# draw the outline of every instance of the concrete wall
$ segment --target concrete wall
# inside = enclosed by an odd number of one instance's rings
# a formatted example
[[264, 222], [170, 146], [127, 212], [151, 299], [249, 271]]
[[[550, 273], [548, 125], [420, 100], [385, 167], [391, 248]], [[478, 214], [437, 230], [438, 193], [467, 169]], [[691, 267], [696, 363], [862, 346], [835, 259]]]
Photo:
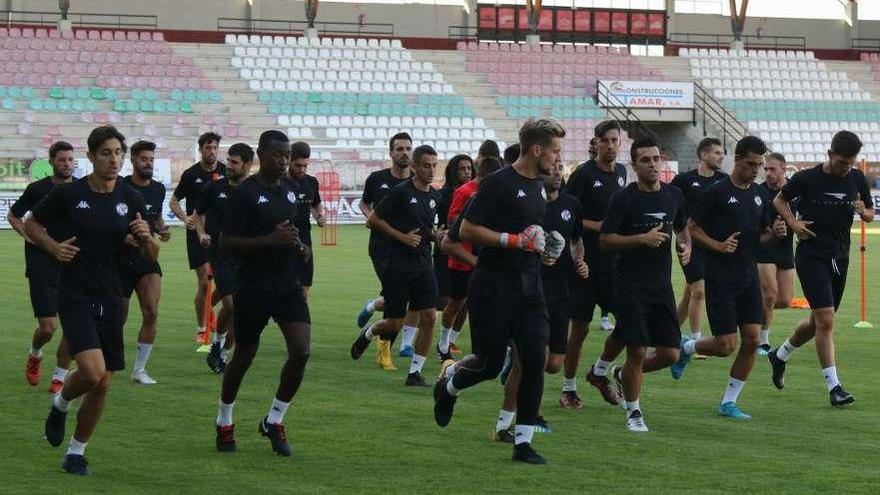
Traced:
[[[816, 20], [798, 20], [771, 18], [749, 18], [746, 22], [744, 34], [755, 35], [760, 27], [764, 36], [806, 36], [806, 43], [809, 48], [846, 49], [849, 45], [850, 28], [842, 21]], [[732, 34], [730, 18], [717, 15], [670, 14], [669, 33], [709, 33]]]

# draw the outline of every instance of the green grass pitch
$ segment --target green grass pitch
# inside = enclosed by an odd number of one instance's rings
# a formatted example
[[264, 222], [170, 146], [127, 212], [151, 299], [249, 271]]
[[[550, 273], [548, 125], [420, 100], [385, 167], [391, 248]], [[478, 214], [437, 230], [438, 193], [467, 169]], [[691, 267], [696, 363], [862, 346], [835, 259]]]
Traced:
[[[241, 389], [235, 411], [239, 452], [225, 456], [214, 451], [214, 420], [221, 379], [207, 370], [204, 354], [195, 354], [193, 309], [194, 277], [186, 268], [184, 234], [179, 228], [159, 256], [165, 273], [158, 338], [148, 369], [160, 384], [149, 388], [132, 384], [127, 370], [116, 375], [105, 415], [86, 452], [95, 475], [83, 480], [63, 474], [59, 466], [66, 444], [54, 450], [42, 437], [48, 402], [47, 386], [57, 339], [47, 346], [41, 385], [31, 388], [24, 381], [23, 370], [33, 325], [26, 283], [21, 239], [11, 231], [0, 232], [0, 322], [0, 424], [4, 428], [0, 493], [562, 493], [570, 489], [578, 493], [878, 493], [877, 455], [880, 450], [880, 381], [876, 380], [878, 330], [857, 330], [859, 291], [857, 248], [853, 250], [849, 282], [835, 331], [840, 379], [858, 400], [847, 410], [831, 409], [812, 343], [790, 361], [784, 392], [772, 388], [768, 363], [760, 358], [739, 402], [755, 419], [744, 423], [719, 418], [716, 410], [725, 386], [730, 358], [691, 363], [682, 381], [673, 381], [667, 370], [647, 377], [642, 402], [650, 434], [636, 435], [625, 431], [623, 412], [605, 404], [583, 379], [584, 364], [593, 361], [606, 336], [595, 328], [586, 343], [578, 387], [586, 405], [581, 412], [564, 411], [557, 405], [562, 376], [546, 376], [543, 412], [555, 431], [549, 435], [536, 435], [535, 445], [551, 462], [543, 468], [512, 464], [510, 446], [490, 442], [503, 391], [496, 381], [463, 392], [450, 427], [441, 430], [433, 422], [431, 390], [403, 387], [409, 360], [394, 356], [400, 370], [391, 374], [376, 369], [373, 348], [357, 363], [347, 354], [356, 330], [353, 317], [366, 298], [376, 293], [377, 285], [366, 252], [366, 229], [353, 226], [338, 229], [338, 246], [316, 249], [316, 278], [312, 296], [312, 354], [303, 385], [285, 420], [295, 451], [293, 459], [275, 457], [256, 427], [270, 405], [284, 357], [279, 331], [273, 326], [265, 331], [261, 350]], [[880, 324], [880, 275], [873, 249], [880, 237], [869, 236], [869, 320]], [[771, 340], [777, 345], [806, 311], [779, 311]], [[125, 330], [128, 366], [132, 364], [139, 316], [135, 309]], [[432, 378], [440, 365], [432, 355], [424, 372]], [[681, 273], [675, 268], [676, 289], [680, 293]], [[460, 343], [469, 348], [469, 334], [465, 330]]]

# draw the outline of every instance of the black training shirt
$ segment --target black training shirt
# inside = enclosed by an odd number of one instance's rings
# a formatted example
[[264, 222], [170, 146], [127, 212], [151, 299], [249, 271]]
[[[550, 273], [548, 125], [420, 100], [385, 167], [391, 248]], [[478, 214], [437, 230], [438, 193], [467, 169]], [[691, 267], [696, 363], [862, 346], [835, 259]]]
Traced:
[[127, 176], [122, 179], [125, 185], [133, 188], [141, 194], [145, 202], [146, 214], [143, 219], [149, 223], [150, 227], [153, 232], [158, 232], [158, 220], [161, 218], [163, 205], [166, 193], [166, 189], [162, 183], [151, 179], [149, 184], [145, 188], [135, 184], [132, 179], [132, 176]]
[[225, 178], [212, 182], [204, 188], [200, 196], [198, 205], [195, 210], [197, 214], [205, 216], [205, 232], [211, 236], [211, 247], [215, 250], [219, 248], [220, 235], [227, 214], [230, 194], [233, 187], [230, 183], [228, 178]]
[[674, 233], [686, 229], [687, 221], [683, 193], [677, 188], [661, 183], [659, 191], [641, 191], [636, 183], [632, 183], [612, 198], [601, 232], [605, 234], [618, 234], [624, 236], [631, 236], [646, 233], [660, 225], [662, 231], [670, 236], [669, 240], [657, 248], [640, 245], [634, 248], [620, 251], [617, 266], [618, 283], [624, 288], [640, 288], [663, 289], [671, 288], [672, 244], [674, 240]]
[[734, 232], [740, 232], [737, 250], [733, 253], [727, 254], [706, 248], [706, 279], [727, 284], [733, 287], [745, 287], [757, 282], [756, 251], [765, 228], [771, 225], [775, 215], [770, 199], [765, 196], [764, 189], [752, 182], [747, 189], [742, 189], [734, 185], [729, 177], [710, 186], [705, 192], [692, 218], [712, 239], [723, 243]]
[[[229, 195], [227, 215], [222, 228], [222, 235], [249, 238], [264, 236], [272, 233], [277, 225], [287, 221], [293, 223], [296, 213], [296, 197], [285, 181], [281, 181], [278, 187], [263, 186], [256, 175], [245, 180], [237, 187], [232, 189]], [[285, 291], [299, 285], [298, 260], [301, 256], [296, 247], [273, 247], [257, 251], [233, 253], [239, 262], [236, 274], [240, 290], [273, 291]]]
[[[371, 173], [366, 180], [362, 197], [362, 201], [374, 209], [379, 203], [389, 192], [395, 186], [410, 179], [399, 179], [393, 176], [390, 169], [384, 169]], [[388, 259], [388, 246], [386, 238], [374, 230], [371, 230], [369, 241], [369, 256], [374, 259]]]
[[[602, 221], [605, 217], [608, 205], [613, 194], [622, 189], [626, 184], [627, 173], [624, 165], [616, 162], [611, 172], [607, 172], [599, 168], [594, 159], [581, 164], [570, 176], [564, 191], [575, 197], [580, 202], [582, 218], [591, 221]], [[583, 229], [582, 238], [584, 243], [585, 257], [591, 271], [605, 273], [612, 271], [616, 258], [615, 253], [604, 252], [599, 249], [598, 238], [599, 233], [593, 230]]]
[[545, 232], [558, 231], [566, 241], [562, 253], [556, 263], [551, 266], [542, 265], [542, 275], [544, 294], [547, 299], [568, 299], [569, 295], [568, 280], [575, 269], [570, 250], [570, 243], [581, 239], [583, 229], [579, 203], [575, 197], [561, 191], [556, 200], [547, 203], [543, 226]]
[[202, 168], [200, 163], [196, 163], [184, 171], [176, 188], [174, 191], [174, 195], [178, 200], [185, 199], [187, 215], [191, 215], [198, 204], [199, 197], [204, 187], [212, 181], [225, 177], [226, 173], [226, 165], [218, 161], [213, 171], [206, 171]]
[[717, 182], [728, 177], [728, 174], [720, 171], [715, 171], [711, 177], [705, 177], [700, 175], [697, 168], [693, 170], [676, 175], [669, 184], [676, 187], [683, 193], [685, 204], [685, 212], [688, 218], [692, 216], [703, 194], [708, 187]]
[[[759, 255], [763, 255], [763, 259], [774, 259], [779, 260], [792, 258], [792, 254], [794, 231], [788, 227], [786, 236], [781, 239], [775, 240], [759, 245], [758, 250]], [[766, 182], [760, 184], [764, 191], [766, 198], [772, 203], [780, 190], [771, 188]], [[789, 206], [793, 213], [797, 214], [797, 208], [798, 200], [789, 202]], [[777, 214], [774, 208], [773, 215]]]
[[303, 243], [309, 246], [312, 246], [311, 233], [311, 208], [321, 204], [321, 198], [319, 192], [319, 184], [317, 179], [310, 175], [305, 175], [302, 179], [287, 178], [290, 189], [296, 194], [297, 200], [297, 212], [294, 224], [299, 231], [299, 236]]
[[[53, 256], [42, 249], [26, 241], [25, 246], [26, 276], [30, 277], [36, 275], [52, 278], [57, 277], [60, 269], [60, 264]], [[18, 218], [23, 219], [27, 212], [32, 210], [49, 192], [55, 185], [49, 176], [29, 184], [22, 195], [14, 202], [9, 211]], [[65, 235], [66, 229], [64, 224], [59, 222], [53, 222], [43, 225], [48, 233], [55, 241], [61, 241], [71, 236]]]
[[[428, 192], [418, 190], [412, 181], [407, 181], [392, 188], [390, 192], [382, 199], [374, 209], [374, 213], [384, 220], [392, 227], [400, 232], [407, 233], [417, 229], [422, 241], [418, 248], [414, 249], [391, 238], [386, 238], [389, 259], [393, 262], [391, 266], [394, 270], [405, 271], [418, 271], [426, 267], [431, 268], [431, 243], [434, 220], [440, 198], [440, 192], [430, 187]], [[378, 230], [374, 229], [378, 235], [384, 236]]]
[[146, 215], [144, 199], [136, 190], [118, 182], [111, 193], [97, 193], [90, 188], [86, 177], [72, 183], [57, 185], [33, 210], [34, 218], [43, 225], [59, 222], [66, 225], [70, 234], [76, 237], [75, 245], [81, 249], [70, 263], [62, 263], [58, 297], [85, 298], [98, 301], [119, 298], [122, 294], [118, 271], [119, 261], [125, 247], [124, 240], [130, 229], [129, 225], [139, 212], [143, 219]]
[[859, 169], [852, 169], [843, 177], [836, 177], [824, 172], [821, 164], [812, 168], [799, 171], [786, 183], [781, 192], [782, 198], [788, 201], [799, 199], [798, 207], [802, 221], [812, 221], [808, 228], [816, 234], [815, 238], [799, 241], [798, 250], [815, 257], [849, 257], [850, 231], [854, 218], [854, 209], [852, 202], [860, 195], [867, 208], [873, 208], [873, 202], [865, 176]]

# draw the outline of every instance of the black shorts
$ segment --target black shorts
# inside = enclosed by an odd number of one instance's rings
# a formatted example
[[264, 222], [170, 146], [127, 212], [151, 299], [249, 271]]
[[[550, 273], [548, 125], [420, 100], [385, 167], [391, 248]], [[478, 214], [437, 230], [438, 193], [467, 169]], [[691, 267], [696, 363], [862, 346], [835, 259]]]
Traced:
[[74, 357], [81, 352], [93, 349], [101, 349], [105, 361], [106, 369], [110, 371], [118, 371], [125, 368], [123, 335], [123, 322], [122, 301], [118, 298], [111, 298], [99, 301], [78, 297], [59, 297], [59, 318], [63, 330], [63, 334], [69, 345], [69, 354]]
[[199, 241], [196, 231], [192, 230], [186, 230], [187, 252], [190, 270], [194, 270], [207, 263], [210, 261], [210, 249], [203, 247]]
[[615, 314], [616, 322], [612, 335], [614, 339], [625, 345], [648, 347], [668, 347], [679, 348], [681, 336], [677, 318], [677, 313], [674, 293], [671, 287], [667, 289], [637, 288], [628, 287], [619, 291], [616, 300], [617, 306]]
[[35, 270], [31, 270], [28, 276], [29, 289], [32, 308], [35, 318], [43, 318], [56, 317], [58, 313], [58, 287], [59, 275], [57, 271], [53, 274], [42, 273]]
[[241, 289], [234, 294], [234, 302], [233, 313], [235, 337], [237, 343], [251, 344], [259, 341], [261, 334], [271, 318], [279, 325], [290, 323], [310, 323], [310, 314], [303, 290], [300, 286], [292, 285], [289, 289], [282, 291], [251, 290]]
[[804, 295], [812, 309], [833, 307], [835, 311], [839, 308], [845, 289], [849, 261], [849, 257], [827, 258], [820, 258], [804, 254], [799, 249], [796, 257], [797, 273]]
[[435, 307], [437, 300], [437, 285], [432, 268], [429, 266], [425, 266], [418, 272], [399, 271], [389, 267], [381, 276], [382, 292], [385, 302], [384, 317], [390, 319], [396, 319], [405, 317], [407, 311], [418, 311]]
[[[390, 265], [389, 259], [381, 258], [376, 258], [371, 256], [371, 260], [373, 268], [378, 280], [380, 281], [380, 286], [382, 286], [382, 281]], [[384, 297], [384, 293], [382, 289], [380, 289], [380, 295]]]
[[470, 281], [472, 271], [463, 271], [450, 268], [448, 269], [450, 284], [449, 297], [456, 300], [461, 300], [468, 297]]
[[756, 256], [756, 262], [759, 264], [772, 264], [776, 265], [777, 269], [787, 270], [794, 269], [795, 265], [794, 258], [794, 254], [790, 248], [787, 252], [783, 252], [777, 249], [771, 250], [762, 249], [757, 251]]
[[234, 270], [234, 264], [233, 260], [230, 256], [220, 253], [217, 249], [211, 250], [210, 257], [214, 285], [217, 293], [217, 297], [221, 298], [226, 296], [235, 294], [237, 290], [236, 278]]
[[764, 324], [764, 317], [760, 285], [757, 280], [747, 287], [731, 287], [728, 283], [706, 280], [705, 284], [706, 300], [706, 310], [712, 334], [718, 336], [736, 333], [739, 326], [749, 324]]
[[448, 265], [448, 256], [439, 256], [433, 258], [433, 263], [434, 273], [438, 289], [438, 296], [441, 298], [445, 298], [450, 297], [451, 288], [450, 285], [450, 277]]
[[120, 280], [123, 292], [123, 297], [130, 298], [135, 289], [138, 282], [143, 276], [154, 274], [158, 274], [161, 278], [162, 272], [159, 262], [148, 259], [143, 256], [137, 250], [127, 250], [120, 262]]
[[546, 301], [547, 307], [549, 331], [548, 344], [550, 354], [565, 354], [567, 350], [567, 346], [570, 320], [570, 303], [568, 299], [550, 299]]
[[300, 283], [304, 287], [310, 287], [313, 285], [314, 267], [314, 257], [312, 252], [312, 256], [309, 257], [307, 261], [303, 258], [298, 258], [297, 265]]
[[572, 273], [569, 283], [571, 298], [571, 319], [579, 322], [588, 323], [592, 321], [594, 312], [597, 305], [603, 310], [614, 311], [614, 296], [615, 278], [612, 272], [594, 272], [591, 266], [589, 277], [585, 279], [580, 278], [576, 273]]
[[468, 307], [472, 348], [474, 354], [493, 354], [507, 346], [509, 342], [521, 336], [536, 336], [547, 342], [549, 338], [549, 322], [548, 309], [542, 296], [531, 297], [503, 296], [492, 297], [480, 294], [469, 296]]
[[694, 248], [692, 250], [690, 259], [688, 264], [682, 267], [682, 270], [687, 284], [690, 284], [704, 280], [705, 276], [705, 270], [706, 256], [705, 251], [701, 248]]

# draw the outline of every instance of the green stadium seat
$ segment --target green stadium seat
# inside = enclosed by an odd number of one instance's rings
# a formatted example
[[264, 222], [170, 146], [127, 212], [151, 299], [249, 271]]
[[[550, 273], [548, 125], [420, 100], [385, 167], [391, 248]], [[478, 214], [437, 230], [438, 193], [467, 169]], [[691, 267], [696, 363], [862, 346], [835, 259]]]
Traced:
[[98, 110], [98, 105], [96, 100], [90, 99], [85, 101], [86, 111], [90, 112], [94, 112]]
[[58, 100], [58, 110], [64, 112], [68, 112], [72, 110], [72, 100], [66, 99], [67, 98]]
[[77, 96], [77, 89], [73, 87], [66, 87], [63, 92], [65, 100], [66, 99], [75, 99]]
[[139, 106], [140, 112], [146, 113], [150, 113], [154, 112], [154, 107], [153, 102], [147, 99], [139, 101]]
[[193, 110], [192, 105], [190, 101], [185, 101], [181, 103], [180, 107], [180, 111], [184, 113], [193, 113]]
[[2, 103], [2, 108], [5, 110], [14, 110], [16, 109], [16, 105], [14, 100], [10, 98], [3, 98]]
[[166, 113], [167, 110], [165, 101], [159, 100], [154, 102], [153, 103], [153, 110], [157, 113]]
[[49, 89], [48, 95], [52, 98], [63, 98], [63, 89], [59, 87], [53, 87]]
[[32, 99], [29, 104], [29, 108], [32, 110], [37, 111], [41, 111], [44, 109], [44, 105], [42, 100], [38, 99]]
[[85, 100], [81, 99], [77, 99], [72, 101], [72, 110], [76, 112], [82, 112], [86, 111], [86, 107]]
[[44, 100], [43, 110], [51, 112], [56, 112], [58, 109], [58, 105], [57, 101], [52, 99], [47, 99], [49, 100]]

